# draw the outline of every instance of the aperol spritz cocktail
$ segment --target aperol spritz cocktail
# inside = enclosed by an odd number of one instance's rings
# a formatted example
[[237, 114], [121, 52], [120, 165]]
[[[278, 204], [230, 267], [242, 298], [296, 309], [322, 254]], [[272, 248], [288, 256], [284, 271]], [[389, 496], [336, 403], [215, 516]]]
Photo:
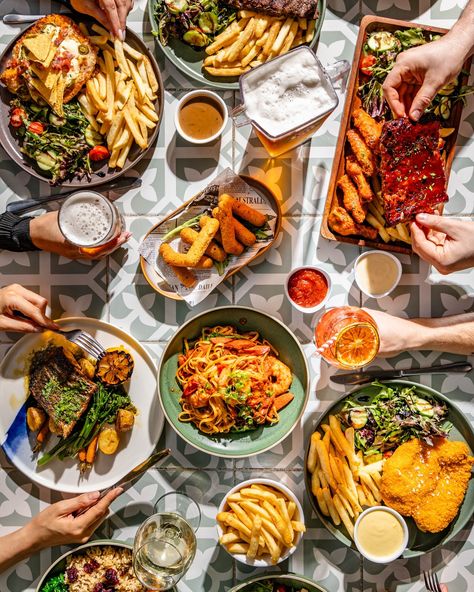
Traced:
[[378, 353], [379, 347], [379, 336], [376, 323], [368, 313], [357, 307], [349, 306], [343, 306], [331, 309], [324, 313], [317, 324], [315, 332], [315, 339], [318, 351], [325, 360], [332, 365], [342, 369], [353, 369], [360, 368], [370, 363]]

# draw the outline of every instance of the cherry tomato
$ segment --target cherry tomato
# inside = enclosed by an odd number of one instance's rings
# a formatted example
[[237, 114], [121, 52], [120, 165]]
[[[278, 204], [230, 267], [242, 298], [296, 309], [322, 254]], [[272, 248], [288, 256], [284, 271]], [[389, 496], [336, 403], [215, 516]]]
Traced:
[[372, 76], [372, 68], [375, 64], [377, 60], [375, 56], [371, 55], [366, 55], [362, 57], [362, 58], [359, 66], [362, 73], [368, 76]]
[[30, 123], [27, 130], [40, 136], [43, 132], [44, 134], [45, 129], [44, 125], [40, 122], [36, 121]]
[[89, 158], [93, 161], [100, 161], [109, 158], [110, 154], [108, 150], [105, 146], [99, 145], [94, 147], [89, 151]]
[[277, 590], [276, 588], [276, 592], [287, 592], [287, 587], [284, 585], [278, 585]]
[[393, 454], [393, 451], [387, 451], [383, 453], [383, 458], [388, 459], [386, 458], [390, 458]]
[[24, 122], [24, 118], [26, 118], [26, 113], [22, 108], [16, 107], [12, 112], [10, 119], [10, 123], [13, 127], [17, 128], [22, 126]]

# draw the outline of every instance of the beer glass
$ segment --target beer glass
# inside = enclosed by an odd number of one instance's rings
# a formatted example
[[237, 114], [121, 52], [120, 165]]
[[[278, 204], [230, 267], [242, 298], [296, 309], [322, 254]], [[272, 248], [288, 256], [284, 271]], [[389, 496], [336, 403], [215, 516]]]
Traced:
[[124, 227], [122, 218], [115, 205], [100, 193], [87, 190], [74, 193], [63, 202], [59, 211], [58, 224], [63, 235], [69, 243], [80, 248], [81, 252], [93, 256], [105, 251], [109, 248], [121, 233]]

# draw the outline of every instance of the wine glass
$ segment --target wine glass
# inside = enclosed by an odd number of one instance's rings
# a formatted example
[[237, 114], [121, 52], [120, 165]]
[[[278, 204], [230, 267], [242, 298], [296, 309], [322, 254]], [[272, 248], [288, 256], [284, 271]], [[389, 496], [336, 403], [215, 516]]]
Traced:
[[196, 538], [195, 533], [199, 527], [201, 514], [198, 504], [183, 492], [171, 492], [159, 498], [155, 505], [156, 514], [147, 519], [139, 528], [135, 537], [133, 555], [133, 562], [135, 574], [141, 583], [150, 590], [157, 590], [161, 591], [170, 590], [183, 576], [189, 568], [194, 558], [196, 550]]

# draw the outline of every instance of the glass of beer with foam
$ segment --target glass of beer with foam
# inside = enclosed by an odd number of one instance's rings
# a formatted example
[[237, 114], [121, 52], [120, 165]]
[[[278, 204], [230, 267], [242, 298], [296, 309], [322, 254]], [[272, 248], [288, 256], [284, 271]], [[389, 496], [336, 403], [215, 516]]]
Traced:
[[82, 253], [93, 256], [98, 256], [109, 248], [122, 232], [124, 226], [122, 217], [113, 203], [99, 193], [87, 190], [77, 192], [68, 197], [62, 204], [59, 213], [58, 221], [60, 230], [68, 242], [80, 248]]
[[241, 76], [239, 81], [242, 104], [233, 110], [232, 115], [237, 128], [250, 123], [261, 142], [271, 157], [276, 157], [298, 146], [312, 136], [338, 104], [338, 99], [333, 83], [346, 78], [350, 65], [345, 59], [325, 69], [309, 47], [300, 47], [256, 67]]

